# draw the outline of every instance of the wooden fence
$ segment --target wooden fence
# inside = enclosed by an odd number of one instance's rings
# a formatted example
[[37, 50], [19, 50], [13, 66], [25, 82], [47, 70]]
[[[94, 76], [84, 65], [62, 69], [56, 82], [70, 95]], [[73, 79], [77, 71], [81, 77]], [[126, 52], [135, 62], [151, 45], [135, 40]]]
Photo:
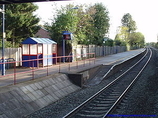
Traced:
[[[8, 62], [17, 61], [16, 66], [21, 66], [22, 65], [21, 62], [18, 61], [22, 61], [22, 51], [21, 50], [23, 49], [19, 48], [5, 48], [4, 53], [4, 57], [6, 62]], [[14, 64], [9, 64], [5, 66], [7, 67], [5, 68], [7, 68], [13, 65]], [[2, 50], [0, 50], [0, 60], [2, 56]], [[1, 59], [0, 61], [2, 61]]]
[[72, 52], [74, 55], [73, 59], [75, 59], [73, 60], [79, 59], [83, 57], [86, 57], [86, 53], [95, 53], [95, 56], [98, 57], [109, 55], [118, 53], [127, 51], [127, 50], [126, 46], [112, 46], [114, 47], [106, 46], [102, 46], [88, 45], [90, 46], [82, 45], [76, 45], [78, 46], [73, 46]]
[[[119, 53], [121, 52], [125, 52], [127, 50], [125, 46], [117, 46], [111, 47], [107, 46], [103, 46], [87, 45], [89, 46], [83, 45], [76, 45], [78, 46], [73, 46], [72, 49], [72, 53], [70, 54], [73, 54], [73, 61], [84, 58], [88, 58], [88, 57], [87, 53], [95, 53], [95, 57], [105, 56], [107, 55]], [[22, 49], [20, 48], [5, 48], [4, 55], [6, 62], [17, 61], [16, 66], [22, 66], [22, 62], [21, 64], [22, 58]], [[5, 66], [8, 68], [12, 66], [13, 65], [9, 64]], [[2, 51], [1, 49], [0, 52], [0, 58], [1, 60]]]

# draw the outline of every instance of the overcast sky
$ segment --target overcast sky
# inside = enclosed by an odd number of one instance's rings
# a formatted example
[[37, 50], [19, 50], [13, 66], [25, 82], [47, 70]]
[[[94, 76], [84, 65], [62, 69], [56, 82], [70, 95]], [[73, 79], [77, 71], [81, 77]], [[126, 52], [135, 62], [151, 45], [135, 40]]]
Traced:
[[157, 41], [158, 29], [158, 1], [156, 0], [75, 0], [73, 1], [67, 1], [49, 2], [44, 2], [34, 3], [37, 4], [39, 7], [39, 11], [38, 9], [36, 13], [41, 19], [41, 24], [44, 22], [50, 22], [49, 18], [50, 19], [52, 19], [53, 15], [53, 9], [58, 9], [52, 7], [52, 4], [56, 3], [58, 5], [56, 6], [65, 5], [71, 3], [80, 4], [84, 4], [103, 3], [107, 8], [109, 12], [110, 20], [110, 25], [111, 23], [110, 30], [110, 38], [114, 39], [114, 37], [116, 34], [117, 27], [121, 25], [121, 18], [122, 18], [124, 14], [129, 13], [132, 15], [133, 20], [135, 20], [138, 29], [137, 31], [141, 32], [144, 34], [146, 42], [155, 42]]

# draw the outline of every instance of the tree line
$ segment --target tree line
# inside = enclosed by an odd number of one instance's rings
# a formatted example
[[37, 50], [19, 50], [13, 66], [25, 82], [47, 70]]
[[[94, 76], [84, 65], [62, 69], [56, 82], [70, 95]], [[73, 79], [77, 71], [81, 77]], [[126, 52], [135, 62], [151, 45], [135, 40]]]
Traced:
[[[61, 9], [56, 9], [56, 13], [52, 19], [52, 20], [51, 24], [47, 23], [46, 22], [44, 26], [43, 27], [47, 29], [50, 33], [51, 38], [59, 44], [57, 45], [62, 45], [62, 31], [68, 31], [73, 33], [73, 40], [67, 41], [66, 40], [67, 45], [76, 44], [83, 44], [87, 45], [92, 44], [101, 46], [106, 45], [110, 46], [117, 45], [132, 46], [130, 47], [137, 46], [142, 47], [145, 43], [143, 34], [139, 32], [136, 32], [137, 26], [136, 28], [136, 23], [132, 18], [132, 16], [128, 13], [123, 16], [121, 21], [122, 25], [123, 26], [119, 26], [115, 39], [111, 39], [108, 37], [110, 25], [110, 21], [109, 12], [107, 8], [101, 3], [96, 3], [93, 5], [76, 5], [70, 4], [64, 7], [62, 5]], [[32, 3], [24, 3], [20, 4], [8, 4], [6, 5], [5, 14], [5, 19], [6, 25], [5, 23], [6, 31], [6, 42], [5, 40], [6, 47], [19, 46], [22, 41], [28, 37], [32, 37], [39, 29], [39, 28], [38, 24], [40, 20], [37, 16], [33, 14], [38, 8], [38, 6]], [[0, 30], [0, 35], [2, 38], [2, 33]], [[2, 22], [0, 23], [1, 27], [2, 27]], [[51, 6], [54, 7], [56, 6]]]
[[140, 32], [136, 32], [137, 28], [136, 23], [132, 18], [131, 14], [127, 13], [122, 17], [121, 21], [122, 25], [118, 27], [117, 32], [115, 39], [115, 41], [117, 45], [125, 45], [129, 47], [144, 47], [145, 42], [145, 38], [143, 34]]
[[71, 41], [66, 41], [67, 44], [73, 43], [74, 44], [83, 44], [87, 45], [89, 44], [102, 45], [105, 34], [107, 34], [109, 31], [110, 24], [109, 23], [110, 19], [109, 17], [109, 13], [106, 7], [104, 7], [104, 5], [100, 3], [96, 3], [95, 5], [89, 6], [81, 5], [75, 6], [72, 4], [67, 5], [67, 6], [62, 8], [62, 9], [56, 11], [56, 16], [52, 21], [51, 25], [46, 24], [45, 27], [50, 31], [51, 35], [51, 36], [59, 45], [62, 44], [62, 36], [61, 32], [64, 31], [68, 31], [73, 33], [73, 40]]

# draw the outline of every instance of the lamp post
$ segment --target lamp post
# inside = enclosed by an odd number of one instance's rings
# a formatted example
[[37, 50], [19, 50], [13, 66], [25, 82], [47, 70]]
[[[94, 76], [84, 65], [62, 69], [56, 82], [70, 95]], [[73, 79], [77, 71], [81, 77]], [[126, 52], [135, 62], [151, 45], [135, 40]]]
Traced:
[[0, 11], [2, 14], [2, 75], [5, 75], [5, 65], [4, 52], [4, 46], [5, 32], [5, 6], [4, 3], [2, 9], [0, 9]]
[[[63, 37], [62, 40], [63, 44], [61, 45], [63, 45], [62, 50], [62, 54], [63, 58], [62, 62], [66, 63], [65, 62], [65, 40], [72, 40], [72, 33], [68, 31], [63, 31], [62, 33]], [[74, 8], [70, 8], [73, 9], [78, 9], [78, 7], [72, 7]], [[72, 17], [72, 14], [71, 15]]]
[[63, 53], [62, 51], [63, 55], [63, 61], [65, 64], [65, 40], [72, 40], [72, 33], [67, 31], [63, 31], [62, 33], [63, 39], [62, 38], [63, 42], [63, 51], [62, 49]]
[[[62, 39], [63, 44], [62, 51], [63, 55], [62, 53], [63, 58], [62, 62], [65, 63], [65, 42], [64, 35]], [[64, 31], [63, 32], [64, 34]]]

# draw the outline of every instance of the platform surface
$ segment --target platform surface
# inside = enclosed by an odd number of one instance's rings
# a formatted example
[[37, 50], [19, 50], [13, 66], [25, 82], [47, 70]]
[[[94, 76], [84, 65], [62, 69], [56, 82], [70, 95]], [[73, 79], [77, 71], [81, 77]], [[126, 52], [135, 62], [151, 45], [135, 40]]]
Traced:
[[16, 83], [25, 82], [29, 80], [36, 79], [43, 77], [45, 77], [48, 75], [50, 75], [58, 73], [69, 73], [67, 72], [77, 73], [103, 64], [104, 65], [109, 65], [121, 62], [122, 61], [126, 60], [136, 55], [137, 55], [145, 50], [144, 48], [141, 49], [133, 50], [120, 53], [109, 55], [102, 57], [96, 57], [96, 59], [94, 60], [88, 61], [90, 60], [76, 62], [66, 63], [62, 63], [57, 65], [49, 66], [51, 67], [39, 68], [22, 68], [10, 69], [6, 70], [6, 76], [0, 76], [0, 86], [5, 86], [10, 85]]

